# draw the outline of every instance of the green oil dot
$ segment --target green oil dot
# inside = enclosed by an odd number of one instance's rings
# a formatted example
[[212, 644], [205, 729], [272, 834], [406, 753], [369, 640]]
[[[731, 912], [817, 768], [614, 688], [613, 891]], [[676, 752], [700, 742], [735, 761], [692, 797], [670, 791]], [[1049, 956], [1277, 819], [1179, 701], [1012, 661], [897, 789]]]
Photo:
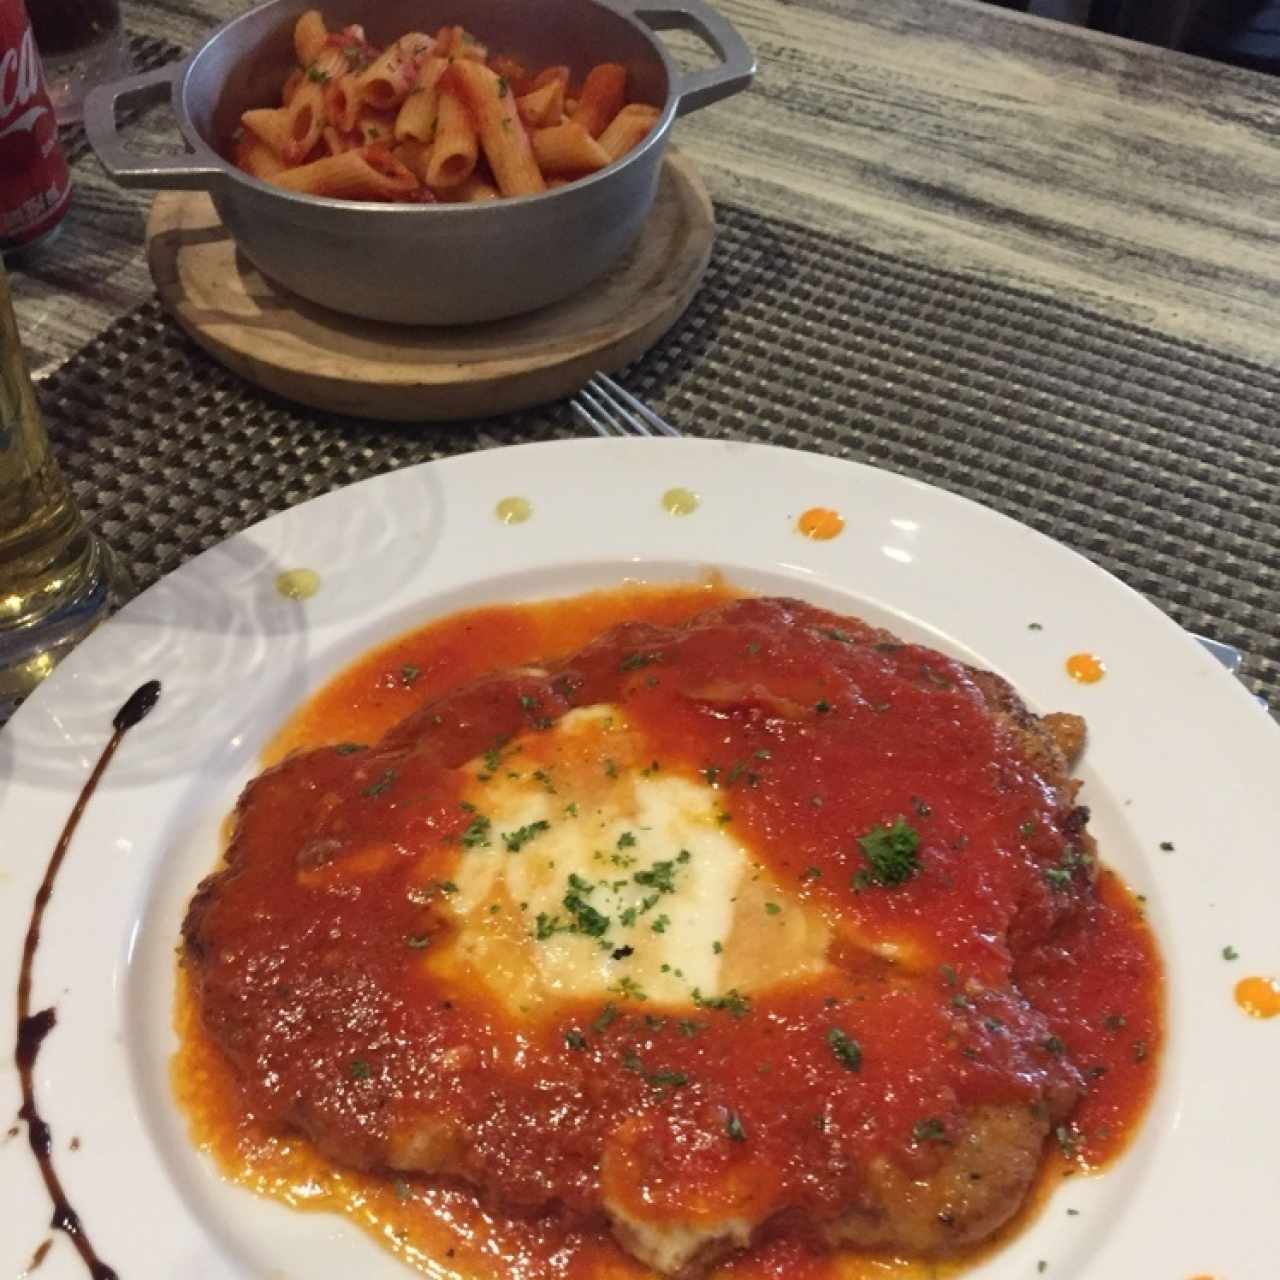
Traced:
[[495, 509], [495, 515], [505, 525], [525, 523], [533, 514], [533, 506], [525, 497], [506, 497], [497, 503]]
[[680, 516], [686, 516], [692, 514], [700, 504], [700, 496], [688, 488], [680, 487], [674, 487], [664, 493], [661, 500], [663, 508], [671, 515]]
[[312, 569], [299, 568], [282, 572], [276, 577], [275, 586], [278, 593], [284, 598], [294, 600], [305, 600], [315, 595], [321, 584], [320, 575]]

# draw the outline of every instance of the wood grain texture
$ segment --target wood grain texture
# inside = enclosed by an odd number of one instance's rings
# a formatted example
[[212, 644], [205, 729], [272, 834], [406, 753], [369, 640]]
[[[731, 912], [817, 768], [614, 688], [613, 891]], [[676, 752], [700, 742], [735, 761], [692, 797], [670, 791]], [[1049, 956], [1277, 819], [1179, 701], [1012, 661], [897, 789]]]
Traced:
[[[674, 136], [706, 176], [713, 198], [819, 228], [849, 242], [1069, 299], [1102, 313], [1273, 364], [1280, 359], [1280, 327], [1274, 323], [1280, 273], [1280, 80], [964, 0], [719, 0], [758, 54], [759, 76], [747, 94], [684, 118]], [[146, 194], [114, 191], [88, 159], [77, 166], [78, 203], [65, 234], [15, 280], [20, 317], [40, 371], [52, 368], [118, 314], [150, 296], [140, 237]], [[194, 46], [214, 23], [242, 10], [239, 0], [132, 0], [133, 28]], [[158, 110], [138, 133], [140, 148], [171, 134]], [[682, 54], [694, 46], [676, 36], [671, 43]]]
[[669, 150], [663, 166], [655, 204], [638, 240], [616, 267], [572, 299], [510, 320], [455, 328], [413, 327], [362, 320], [310, 304], [262, 275], [240, 254], [204, 192], [170, 192], [156, 196], [147, 228], [148, 261], [161, 300], [195, 342], [248, 381], [284, 397], [322, 410], [394, 421], [420, 422], [491, 416], [558, 399], [576, 392], [595, 371], [614, 372], [642, 355], [685, 311], [707, 266], [715, 233], [710, 199], [691, 162]]

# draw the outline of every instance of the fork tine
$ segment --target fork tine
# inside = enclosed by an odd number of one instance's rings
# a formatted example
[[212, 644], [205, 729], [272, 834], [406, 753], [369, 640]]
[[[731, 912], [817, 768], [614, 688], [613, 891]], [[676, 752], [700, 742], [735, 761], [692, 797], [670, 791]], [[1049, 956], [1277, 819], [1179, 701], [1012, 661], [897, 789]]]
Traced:
[[596, 418], [584, 404], [580, 393], [571, 399], [571, 407], [579, 419], [599, 435], [606, 437], [614, 434], [604, 422]]
[[599, 389], [589, 383], [578, 394], [598, 420], [603, 422], [610, 435], [649, 435], [648, 431], [639, 429], [607, 396], [602, 396]]
[[628, 436], [652, 436], [653, 431], [643, 418], [636, 416], [619, 397], [615, 396], [610, 389], [601, 382], [600, 375], [596, 375], [587, 385], [581, 394], [590, 401], [595, 409], [610, 420], [619, 435]]
[[603, 401], [589, 386], [584, 386], [574, 398], [572, 404], [579, 417], [601, 436], [610, 437], [624, 437], [631, 434], [626, 425], [618, 420], [607, 401]]
[[603, 374], [596, 374], [588, 385], [601, 393], [610, 396], [620, 412], [631, 418], [636, 416], [647, 425], [647, 429], [643, 430], [643, 434], [661, 434], [679, 439], [681, 433], [640, 401], [614, 380]]

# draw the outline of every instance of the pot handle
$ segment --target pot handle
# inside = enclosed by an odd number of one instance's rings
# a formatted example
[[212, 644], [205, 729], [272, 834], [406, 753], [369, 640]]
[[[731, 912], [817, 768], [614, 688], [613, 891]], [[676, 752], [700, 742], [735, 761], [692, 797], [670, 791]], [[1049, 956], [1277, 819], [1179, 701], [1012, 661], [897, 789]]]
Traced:
[[626, 0], [625, 7], [632, 15], [655, 31], [678, 29], [692, 32], [713, 49], [722, 60], [718, 66], [681, 75], [676, 87], [678, 96], [677, 115], [684, 115], [745, 89], [754, 77], [756, 66], [753, 53], [735, 27], [705, 0]]
[[144, 97], [148, 103], [159, 101], [168, 96], [172, 104], [185, 63], [176, 62], [95, 88], [85, 97], [84, 126], [91, 147], [108, 175], [119, 185], [127, 188], [176, 189], [208, 188], [221, 173], [218, 167], [194, 162], [191, 156], [140, 157], [127, 150], [117, 128], [116, 109], [121, 99]]

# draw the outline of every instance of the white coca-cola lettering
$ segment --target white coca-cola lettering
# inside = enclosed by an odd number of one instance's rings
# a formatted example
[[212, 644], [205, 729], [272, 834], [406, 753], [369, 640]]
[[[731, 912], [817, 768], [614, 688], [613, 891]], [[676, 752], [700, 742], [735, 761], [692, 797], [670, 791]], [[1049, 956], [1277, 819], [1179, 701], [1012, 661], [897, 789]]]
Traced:
[[[28, 26], [17, 48], [6, 50], [0, 60], [0, 120], [5, 120], [14, 112], [25, 105], [34, 97], [41, 87], [41, 65], [31, 30]], [[12, 79], [12, 91], [9, 86]]]
[[9, 123], [0, 128], [0, 139], [22, 131], [33, 131], [39, 119], [50, 111], [47, 107], [39, 105], [30, 108]]

